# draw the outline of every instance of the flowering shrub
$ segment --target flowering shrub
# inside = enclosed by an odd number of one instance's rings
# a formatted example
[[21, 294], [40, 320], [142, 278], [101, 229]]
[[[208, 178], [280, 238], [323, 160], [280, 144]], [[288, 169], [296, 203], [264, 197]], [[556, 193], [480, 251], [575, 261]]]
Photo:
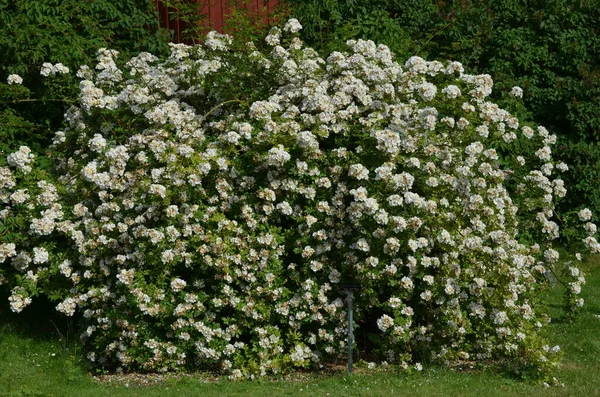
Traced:
[[[368, 41], [349, 41], [347, 53], [334, 52], [325, 60], [298, 40], [299, 22], [293, 20], [268, 35], [269, 52], [227, 50], [232, 38], [211, 32], [202, 46], [172, 45], [172, 53], [165, 61], [145, 52], [121, 64], [116, 51], [100, 49], [96, 68], [81, 67], [80, 105], [67, 111], [68, 128], [55, 134], [52, 154], [58, 167], [52, 175], [36, 170], [33, 154], [25, 147], [10, 155], [0, 173], [3, 233], [0, 248], [1, 282], [11, 288], [11, 309], [21, 312], [36, 294], [45, 294], [58, 302], [56, 309], [68, 316], [81, 313], [82, 339], [89, 351], [88, 358], [102, 367], [162, 371], [184, 367], [219, 368], [233, 378], [276, 373], [287, 368], [317, 366], [344, 353], [347, 328], [342, 283], [359, 284], [356, 317], [371, 333], [380, 360], [407, 366], [422, 359], [439, 361], [507, 359], [520, 365], [543, 368], [554, 362], [558, 348], [548, 348], [539, 332], [548, 319], [539, 307], [539, 293], [556, 272], [560, 254], [551, 245], [560, 232], [553, 219], [554, 201], [567, 193], [558, 174], [568, 166], [551, 162], [552, 147], [556, 138], [541, 127], [524, 126], [512, 114], [485, 100], [493, 88], [490, 76], [465, 74], [460, 63], [428, 62], [413, 56], [401, 67], [387, 48]], [[578, 306], [583, 274], [571, 263], [565, 274], [571, 305]], [[600, 253], [595, 226], [588, 222], [586, 244]], [[590, 211], [581, 211], [581, 221], [589, 221]], [[522, 91], [513, 89], [516, 102]]]
[[[561, 219], [561, 244], [571, 245], [577, 242], [577, 227], [571, 232], [571, 224], [577, 224], [577, 212], [588, 206], [594, 213], [596, 223], [600, 212], [600, 146], [598, 136], [600, 120], [600, 37], [596, 34], [600, 19], [599, 7], [593, 1], [575, 2], [568, 0], [553, 0], [535, 4], [518, 0], [451, 1], [447, 0], [408, 0], [398, 1], [374, 0], [286, 0], [291, 16], [298, 18], [304, 27], [301, 37], [322, 54], [341, 49], [347, 39], [368, 38], [389, 46], [398, 57], [407, 58], [415, 52], [428, 59], [449, 59], [460, 61], [470, 73], [488, 73], [494, 77], [494, 91], [490, 100], [509, 110], [521, 120], [534, 120], [559, 136], [554, 157], [569, 164], [569, 173], [561, 176], [569, 187], [570, 194], [555, 208], [556, 217]], [[523, 86], [523, 113], [513, 108], [506, 97], [512, 86]]]

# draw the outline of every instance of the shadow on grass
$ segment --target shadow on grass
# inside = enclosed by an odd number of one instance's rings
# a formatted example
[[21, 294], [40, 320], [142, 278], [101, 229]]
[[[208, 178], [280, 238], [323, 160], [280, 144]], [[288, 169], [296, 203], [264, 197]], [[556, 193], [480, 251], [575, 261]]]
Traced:
[[75, 339], [79, 333], [75, 325], [79, 322], [77, 317], [67, 317], [55, 310], [56, 304], [50, 301], [45, 297], [41, 296], [34, 298], [31, 304], [20, 313], [14, 313], [10, 308], [8, 301], [9, 294], [5, 291], [0, 291], [0, 332], [15, 334], [22, 337], [45, 341], [54, 340], [59, 340], [65, 346], [75, 342]]

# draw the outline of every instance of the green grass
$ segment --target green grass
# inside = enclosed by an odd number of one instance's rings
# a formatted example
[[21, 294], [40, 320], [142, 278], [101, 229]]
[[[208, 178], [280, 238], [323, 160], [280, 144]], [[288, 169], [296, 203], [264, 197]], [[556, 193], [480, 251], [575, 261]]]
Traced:
[[[445, 396], [484, 396], [488, 397], [533, 396], [539, 397], [562, 396], [600, 396], [600, 319], [594, 315], [600, 315], [600, 256], [587, 260], [584, 266], [588, 281], [582, 293], [586, 303], [579, 317], [572, 323], [559, 318], [550, 325], [551, 343], [560, 345], [564, 353], [562, 365], [554, 374], [566, 386], [545, 388], [529, 382], [516, 380], [507, 375], [491, 369], [479, 371], [434, 368], [426, 369], [423, 373], [410, 375], [384, 372], [368, 373], [365, 369], [350, 376], [342, 372], [336, 375], [296, 374], [285, 380], [265, 380], [249, 382], [232, 382], [212, 378], [208, 375], [202, 374], [164, 381], [155, 385], [142, 387], [132, 382], [129, 386], [99, 383], [88, 373], [64, 320], [56, 317], [57, 328], [49, 321], [40, 322], [26, 313], [16, 316], [10, 313], [4, 303], [0, 307], [0, 397], [13, 397], [30, 396], [37, 397], [104, 396], [108, 397], [135, 396], [303, 396]], [[558, 292], [550, 295], [549, 302], [558, 312], [561, 300]]]

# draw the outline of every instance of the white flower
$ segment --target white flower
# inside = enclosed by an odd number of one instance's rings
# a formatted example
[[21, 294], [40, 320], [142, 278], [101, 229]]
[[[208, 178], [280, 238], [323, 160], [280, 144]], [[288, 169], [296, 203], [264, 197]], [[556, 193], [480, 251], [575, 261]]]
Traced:
[[81, 65], [76, 74], [77, 77], [83, 79], [90, 80], [93, 78], [93, 74], [88, 65]]
[[370, 250], [370, 246], [366, 240], [361, 238], [361, 239], [358, 240], [356, 244], [356, 249], [357, 249], [364, 252], [369, 252]]
[[47, 77], [55, 74], [55, 71], [53, 65], [50, 63], [46, 62], [42, 64], [42, 66], [40, 72], [41, 75]]
[[527, 138], [530, 139], [534, 136], [534, 132], [532, 128], [527, 126], [523, 126], [521, 130], [522, 130], [523, 135]]
[[11, 257], [16, 256], [16, 245], [13, 243], [4, 243], [0, 244], [0, 263], [4, 263], [6, 259]]
[[392, 175], [389, 182], [393, 189], [399, 189], [397, 190], [407, 191], [411, 189], [415, 179], [412, 175], [406, 172], [401, 173]]
[[56, 306], [56, 310], [63, 313], [68, 316], [73, 316], [74, 313], [77, 306], [76, 300], [70, 297], [68, 298], [67, 298]]
[[250, 107], [250, 116], [258, 120], [267, 121], [271, 119], [271, 114], [281, 109], [280, 105], [276, 103], [267, 101], [255, 101]]
[[462, 117], [456, 122], [456, 127], [460, 130], [464, 130], [470, 123], [466, 118]]
[[169, 249], [164, 251], [163, 251], [161, 255], [161, 259], [162, 263], [167, 264], [173, 261], [175, 257], [175, 253], [173, 250]]
[[279, 203], [276, 206], [277, 209], [284, 215], [288, 215], [288, 216], [293, 214], [293, 209], [290, 204], [286, 201]]
[[15, 84], [19, 85], [22, 84], [23, 80], [19, 75], [15, 74], [10, 74], [7, 79], [8, 86], [9, 85]]
[[398, 251], [400, 247], [400, 242], [397, 238], [393, 237], [386, 238], [386, 242], [384, 246], [384, 253], [392, 255], [398, 252]]
[[59, 266], [59, 270], [61, 274], [68, 278], [71, 277], [72, 271], [72, 265], [71, 261], [67, 260], [64, 260]]
[[407, 70], [418, 73], [423, 73], [427, 71], [428, 67], [427, 62], [422, 58], [417, 56], [413, 56], [407, 60], [404, 66]]
[[581, 287], [580, 284], [575, 282], [573, 282], [569, 283], [570, 292], [573, 293], [574, 295], [578, 295], [581, 291]]
[[395, 194], [393, 195], [392, 195], [387, 198], [388, 204], [389, 205], [393, 207], [395, 206], [399, 206], [403, 205], [404, 200], [402, 196]]
[[579, 277], [580, 273], [580, 270], [576, 267], [569, 267], [569, 271], [572, 277]]
[[267, 159], [267, 163], [272, 166], [279, 167], [283, 166], [285, 163], [291, 159], [291, 155], [284, 149], [283, 145], [278, 145], [270, 149], [268, 153]]
[[333, 268], [329, 274], [329, 278], [330, 282], [334, 283], [339, 283], [339, 282], [341, 278], [341, 274], [338, 270], [334, 269]]
[[[375, 137], [378, 142], [378, 149], [390, 154], [395, 154], [399, 152], [401, 143], [400, 135], [396, 132], [387, 130], [382, 130], [375, 133]], [[380, 169], [388, 169], [390, 173], [392, 168], [388, 167], [379, 167], [376, 171]]]
[[414, 310], [410, 307], [406, 306], [408, 307], [404, 307], [401, 311], [402, 314], [409, 317], [414, 315]]
[[368, 180], [369, 170], [361, 164], [352, 164], [349, 168], [348, 175], [359, 180]]
[[430, 290], [426, 290], [420, 294], [421, 299], [425, 301], [430, 301], [433, 295], [431, 291]]
[[545, 161], [549, 161], [551, 157], [551, 151], [550, 147], [546, 146], [545, 146], [534, 153], [542, 160]]
[[453, 295], [455, 292], [455, 288], [453, 284], [449, 281], [447, 281], [445, 286], [444, 291], [447, 295]]
[[579, 219], [582, 221], [588, 221], [590, 220], [592, 216], [592, 212], [587, 208], [585, 208], [578, 212]]
[[522, 88], [521, 88], [517, 86], [513, 87], [510, 93], [511, 96], [521, 98], [523, 97], [523, 92]]
[[58, 63], [53, 66], [55, 73], [64, 74], [68, 74], [69, 72], [69, 68], [65, 66], [61, 63]]
[[14, 294], [9, 297], [10, 307], [12, 311], [18, 313], [20, 312], [27, 306], [31, 303], [31, 298], [29, 297], [24, 297], [18, 294]]
[[226, 51], [229, 47], [233, 41], [232, 37], [228, 35], [219, 33], [215, 31], [210, 31], [207, 35], [205, 39], [205, 46], [211, 50], [222, 51]]
[[549, 132], [546, 128], [542, 126], [538, 126], [537, 129], [538, 134], [543, 138], [548, 138], [550, 134], [549, 133]]
[[409, 248], [414, 252], [419, 249], [419, 244], [417, 241], [417, 240], [410, 239], [409, 241], [408, 239], [408, 248]]
[[174, 292], [178, 292], [182, 290], [186, 287], [187, 283], [183, 280], [178, 278], [174, 278], [171, 283], [171, 287]]
[[548, 262], [552, 263], [557, 262], [560, 257], [559, 252], [553, 249], [549, 249], [544, 252], [544, 256]]
[[412, 290], [414, 286], [414, 285], [413, 281], [409, 278], [405, 276], [401, 279], [400, 285], [404, 288], [410, 290]]
[[281, 32], [279, 28], [278, 27], [274, 27], [265, 38], [265, 42], [270, 46], [275, 47], [273, 46], [277, 46], [280, 44]]
[[494, 324], [501, 325], [508, 321], [508, 317], [505, 311], [498, 311], [496, 310], [493, 314], [493, 320]]
[[445, 71], [443, 71], [447, 74], [452, 74], [457, 73], [461, 74], [464, 72], [464, 68], [462, 64], [461, 63], [456, 61], [451, 61], [448, 65]]
[[391, 308], [398, 308], [402, 303], [401, 299], [394, 297], [390, 297], [392, 298], [389, 298], [388, 302]]
[[489, 136], [489, 129], [487, 125], [481, 125], [476, 128], [476, 131], [481, 137], [486, 138]]
[[382, 332], [386, 332], [388, 329], [394, 325], [394, 321], [391, 317], [387, 315], [384, 315], [378, 319], [377, 322], [378, 327]]
[[[434, 84], [427, 82], [418, 86], [418, 93], [419, 95], [423, 100], [428, 101], [432, 100], [435, 96], [437, 92], [437, 88]], [[459, 89], [458, 95], [460, 94], [460, 90]]]
[[555, 168], [562, 172], [564, 172], [568, 171], [569, 168], [568, 165], [563, 162], [560, 162], [555, 165]]
[[158, 184], [152, 184], [149, 189], [149, 193], [152, 194], [154, 194], [160, 196], [161, 198], [165, 198], [166, 196], [166, 191], [167, 191], [165, 186]]
[[297, 33], [303, 28], [297, 19], [292, 18], [288, 20], [284, 26], [283, 31], [288, 32], [293, 34]]
[[468, 155], [474, 156], [479, 154], [484, 150], [484, 146], [481, 142], [477, 141], [469, 145], [465, 148], [465, 153]]
[[179, 208], [175, 205], [171, 205], [169, 206], [168, 206], [165, 212], [166, 212], [167, 217], [171, 217], [170, 218], [177, 216], [179, 213]]
[[33, 259], [33, 263], [38, 264], [44, 263], [48, 261], [49, 257], [49, 253], [48, 252], [45, 248], [40, 247], [37, 247], [33, 248], [33, 255], [34, 255]]
[[98, 134], [95, 134], [93, 138], [89, 140], [88, 145], [91, 150], [95, 152], [100, 152], [105, 148], [107, 143], [105, 139], [102, 135]]
[[42, 64], [42, 66], [40, 72], [41, 75], [46, 77], [55, 75], [56, 74], [65, 74], [69, 73], [69, 69], [61, 63], [56, 63], [58, 64], [53, 65], [50, 63], [46, 62]]
[[597, 228], [596, 224], [589, 222], [587, 222], [584, 226], [584, 228], [589, 235], [593, 235], [596, 234], [597, 230]]
[[443, 89], [442, 88], [442, 93], [446, 94], [448, 98], [453, 99], [459, 97], [461, 94], [460, 88], [454, 85], [448, 85], [448, 86]]
[[24, 173], [29, 173], [32, 169], [30, 165], [34, 158], [34, 156], [29, 147], [25, 146], [21, 146], [19, 150], [7, 156], [7, 163], [11, 166], [16, 168]]

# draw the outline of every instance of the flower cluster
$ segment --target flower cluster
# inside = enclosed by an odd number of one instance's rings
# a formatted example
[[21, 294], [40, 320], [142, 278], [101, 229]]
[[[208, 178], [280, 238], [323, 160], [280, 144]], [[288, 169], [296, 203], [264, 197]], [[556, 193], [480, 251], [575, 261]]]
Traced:
[[33, 160], [34, 156], [30, 148], [25, 146], [21, 146], [19, 151], [13, 153], [7, 156], [7, 164], [25, 173], [29, 173], [32, 169], [30, 165]]
[[8, 85], [12, 85], [14, 84], [19, 85], [23, 83], [23, 81], [22, 77], [16, 74], [10, 74], [7, 79], [7, 83]]
[[[218, 368], [235, 377], [274, 374], [290, 366], [316, 366], [346, 351], [347, 324], [342, 283], [359, 284], [355, 316], [379, 334], [381, 360], [422, 368], [412, 357], [426, 353], [439, 362], [506, 358], [529, 365], [553, 362], [554, 350], [545, 348], [539, 332], [548, 319], [536, 306], [538, 295], [560, 260], [552, 246], [560, 231], [553, 218], [554, 202], [567, 193], [558, 174], [567, 168], [553, 164], [551, 154], [556, 138], [543, 128], [523, 125], [510, 113], [487, 100], [493, 85], [490, 75], [465, 75], [462, 65], [412, 58], [401, 66], [386, 47], [362, 40], [348, 42], [348, 53], [334, 52], [325, 60], [293, 36], [301, 27], [294, 19], [267, 36], [268, 50], [228, 51], [232, 38], [212, 32], [203, 46], [172, 45], [172, 55], [164, 61], [144, 52], [122, 65], [115, 51], [100, 49], [96, 68], [81, 68], [80, 105], [66, 112], [67, 129], [56, 134], [53, 150], [58, 169], [55, 179], [25, 182], [30, 159], [26, 148], [8, 157], [9, 168], [0, 168], [2, 216], [20, 214], [28, 220], [22, 231], [30, 238], [0, 245], [1, 275], [21, 274], [21, 283], [12, 283], [11, 308], [20, 312], [30, 301], [29, 296], [40, 292], [62, 297], [55, 308], [69, 316], [81, 312], [88, 359], [105, 367], [161, 371], [188, 366]], [[571, 266], [568, 276], [571, 293], [577, 295], [585, 279], [577, 267]], [[597, 250], [596, 226], [587, 222], [588, 245]], [[522, 141], [535, 149], [521, 153]], [[590, 221], [589, 211], [580, 212], [581, 220]]]
[[65, 74], [69, 73], [69, 68], [65, 66], [61, 63], [53, 64], [46, 62], [44, 63], [43, 63], [41, 68], [40, 73], [43, 77], [53, 76], [57, 74]]

